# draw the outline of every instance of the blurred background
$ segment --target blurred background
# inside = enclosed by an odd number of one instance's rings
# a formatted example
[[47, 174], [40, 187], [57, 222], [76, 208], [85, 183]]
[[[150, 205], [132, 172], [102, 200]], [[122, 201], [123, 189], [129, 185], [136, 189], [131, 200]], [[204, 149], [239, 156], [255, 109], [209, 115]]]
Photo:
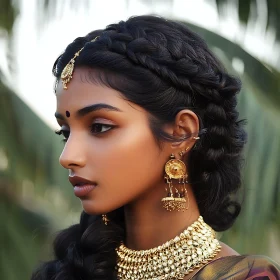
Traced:
[[243, 82], [243, 89], [239, 97], [240, 118], [247, 118], [248, 143], [245, 150], [245, 159], [243, 173], [243, 211], [234, 227], [221, 235], [221, 239], [242, 254], [265, 254], [280, 263], [280, 17], [280, 0], [107, 0], [0, 0], [0, 165], [1, 227], [0, 278], [5, 280], [20, 279], [29, 279], [32, 270], [38, 261], [50, 258], [51, 252], [50, 243], [57, 231], [78, 221], [81, 210], [80, 203], [74, 196], [67, 178], [67, 172], [59, 165], [58, 160], [63, 144], [53, 131], [57, 128], [54, 117], [55, 107], [55, 97], [53, 91], [54, 80], [51, 73], [52, 66], [56, 58], [70, 42], [94, 29], [103, 28], [108, 24], [126, 19], [131, 15], [157, 14], [183, 22], [202, 36], [230, 72], [240, 77]]

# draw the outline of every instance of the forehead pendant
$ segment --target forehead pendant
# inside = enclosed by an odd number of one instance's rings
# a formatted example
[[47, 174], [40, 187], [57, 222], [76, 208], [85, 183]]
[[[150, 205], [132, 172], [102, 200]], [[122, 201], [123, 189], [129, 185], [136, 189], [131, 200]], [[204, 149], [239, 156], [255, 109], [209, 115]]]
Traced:
[[[61, 74], [61, 79], [63, 84], [63, 88], [66, 90], [67, 89], [67, 85], [70, 81], [72, 79], [73, 75], [75, 60], [80, 54], [80, 52], [85, 48], [83, 47], [77, 52], [76, 52], [74, 56], [68, 63], [64, 68]], [[90, 41], [93, 42], [100, 36], [96, 36], [93, 40]]]

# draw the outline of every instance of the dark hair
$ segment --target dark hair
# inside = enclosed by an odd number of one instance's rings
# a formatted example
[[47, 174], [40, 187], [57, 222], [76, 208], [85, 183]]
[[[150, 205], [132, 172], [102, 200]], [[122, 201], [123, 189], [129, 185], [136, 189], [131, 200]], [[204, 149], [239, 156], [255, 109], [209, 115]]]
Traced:
[[[242, 159], [241, 152], [246, 140], [246, 134], [243, 128], [243, 121], [238, 121], [237, 102], [236, 94], [240, 91], [241, 85], [239, 80], [229, 75], [211, 52], [204, 41], [183, 24], [153, 16], [140, 16], [108, 26], [105, 30], [98, 30], [76, 39], [55, 62], [53, 69], [54, 76], [59, 79], [63, 69], [77, 51], [84, 47], [75, 63], [75, 67], [87, 67], [92, 69], [87, 77], [91, 82], [99, 83], [120, 91], [126, 99], [145, 108], [150, 115], [150, 124], [152, 132], [157, 140], [175, 141], [172, 137], [162, 131], [163, 124], [174, 122], [176, 114], [186, 107], [196, 113], [200, 121], [200, 129], [199, 134], [201, 138], [189, 153], [188, 161], [189, 171], [189, 180], [193, 188], [200, 212], [206, 222], [218, 231], [226, 230], [232, 225], [240, 211], [240, 204], [232, 199], [232, 195], [237, 191], [241, 184], [240, 168]], [[116, 254], [115, 249], [125, 237], [125, 226], [122, 207], [108, 214], [111, 221], [108, 226], [103, 225], [101, 216], [91, 216], [82, 212], [80, 223], [62, 231], [55, 240], [54, 245], [56, 260], [47, 263], [34, 273], [32, 279], [76, 280], [81, 279], [115, 279]], [[99, 35], [95, 42], [90, 41]]]

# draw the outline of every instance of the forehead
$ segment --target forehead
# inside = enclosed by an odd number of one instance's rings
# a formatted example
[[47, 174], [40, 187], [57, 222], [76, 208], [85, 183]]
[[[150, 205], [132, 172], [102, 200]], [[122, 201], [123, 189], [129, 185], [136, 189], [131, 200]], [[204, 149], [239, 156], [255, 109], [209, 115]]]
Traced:
[[121, 92], [118, 91], [101, 84], [95, 83], [89, 80], [89, 69], [83, 68], [76, 68], [73, 73], [73, 77], [67, 85], [68, 88], [65, 90], [61, 81], [61, 79], [58, 83], [56, 91], [57, 105], [57, 111], [62, 112], [68, 110], [77, 110], [83, 107], [97, 103], [104, 103], [115, 106], [125, 111], [137, 107], [137, 110], [144, 111], [141, 107], [133, 103], [127, 101], [124, 97]]
[[112, 102], [121, 104], [126, 102], [120, 92], [105, 86], [90, 82], [87, 78], [88, 73], [88, 69], [82, 69], [78, 68], [74, 71], [72, 80], [67, 84], [68, 89], [64, 90], [61, 80], [59, 80], [56, 91], [56, 95], [58, 106], [70, 105], [75, 107], [75, 105], [79, 106], [87, 105], [90, 103], [108, 102]]

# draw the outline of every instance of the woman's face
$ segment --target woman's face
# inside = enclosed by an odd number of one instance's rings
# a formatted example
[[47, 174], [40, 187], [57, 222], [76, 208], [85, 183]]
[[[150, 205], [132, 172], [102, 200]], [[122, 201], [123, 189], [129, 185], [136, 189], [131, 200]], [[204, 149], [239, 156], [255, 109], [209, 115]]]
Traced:
[[[74, 186], [75, 193], [81, 200], [84, 210], [90, 214], [100, 214], [109, 212], [135, 200], [146, 191], [160, 182], [164, 185], [163, 176], [164, 165], [168, 158], [168, 152], [164, 152], [164, 147], [160, 150], [149, 127], [148, 114], [142, 107], [126, 101], [118, 91], [104, 86], [86, 82], [86, 77], [89, 73], [89, 69], [76, 68], [72, 79], [68, 85], [68, 89], [64, 90], [61, 81], [59, 82], [56, 95], [57, 99], [57, 107], [56, 114], [58, 123], [67, 139], [60, 160], [61, 165], [69, 170], [70, 180]], [[92, 183], [85, 182], [75, 176], [82, 177]]]

